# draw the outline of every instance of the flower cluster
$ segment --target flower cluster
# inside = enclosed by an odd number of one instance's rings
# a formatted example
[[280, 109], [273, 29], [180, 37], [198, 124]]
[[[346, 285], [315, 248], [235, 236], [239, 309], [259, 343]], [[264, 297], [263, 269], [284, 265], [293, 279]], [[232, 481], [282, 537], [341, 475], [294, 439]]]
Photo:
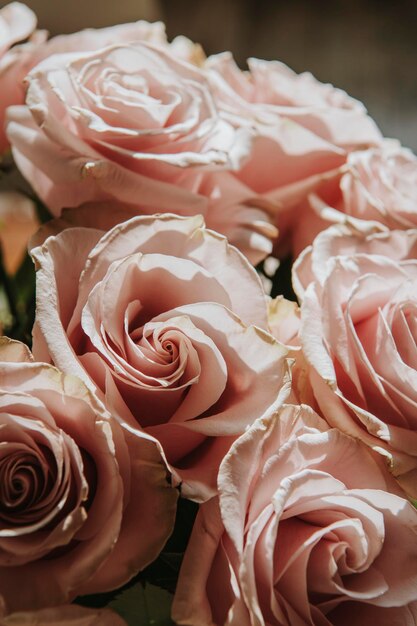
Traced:
[[[169, 43], [162, 23], [140, 22], [47, 39], [29, 8], [16, 1], [0, 10], [0, 151], [29, 185], [0, 192], [0, 250], [4, 259], [0, 299], [0, 624], [124, 624], [111, 607], [85, 608], [79, 598], [118, 591], [156, 560], [182, 519], [176, 509], [187, 498], [200, 507], [175, 582], [172, 616], [176, 623], [191, 626], [327, 626], [417, 624], [417, 160], [412, 152], [383, 136], [360, 102], [306, 73], [298, 75], [279, 62], [249, 59], [247, 71], [239, 69], [229, 52], [206, 58], [202, 48], [182, 36]], [[21, 330], [19, 312], [31, 303], [30, 286], [17, 266], [23, 246], [28, 246], [36, 274], [34, 320], [28, 320], [31, 339]], [[290, 293], [284, 270], [291, 266], [294, 301], [268, 295], [276, 267], [275, 291]], [[39, 227], [33, 203], [38, 207], [43, 225]]]

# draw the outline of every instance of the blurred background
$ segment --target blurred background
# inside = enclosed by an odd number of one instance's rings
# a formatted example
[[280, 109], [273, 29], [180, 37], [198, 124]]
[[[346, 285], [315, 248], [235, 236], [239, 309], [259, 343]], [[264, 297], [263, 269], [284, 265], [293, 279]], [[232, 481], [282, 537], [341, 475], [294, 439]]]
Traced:
[[[39, 27], [48, 29], [53, 34], [72, 32], [87, 27], [98, 27], [140, 19], [163, 20], [166, 24], [169, 38], [183, 34], [202, 44], [208, 54], [231, 49], [240, 66], [245, 67], [245, 58], [252, 56], [283, 61], [298, 72], [309, 70], [323, 82], [330, 82], [363, 101], [385, 135], [396, 137], [417, 153], [417, 0], [349, 0], [217, 0], [70, 0], [26, 0], [38, 16]], [[8, 3], [1, 0], [0, 7]]]

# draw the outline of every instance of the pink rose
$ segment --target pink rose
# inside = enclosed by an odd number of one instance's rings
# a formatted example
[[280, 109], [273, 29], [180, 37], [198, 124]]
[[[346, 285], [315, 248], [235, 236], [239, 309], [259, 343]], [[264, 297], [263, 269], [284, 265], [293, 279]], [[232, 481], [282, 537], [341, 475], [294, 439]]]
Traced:
[[347, 152], [381, 143], [381, 135], [372, 119], [368, 117], [362, 104], [338, 89], [321, 83], [308, 73], [298, 75], [283, 64], [275, 61], [248, 60], [249, 72], [243, 72], [236, 66], [229, 52], [209, 57], [206, 63], [217, 105], [226, 120], [238, 127], [248, 125], [256, 128], [257, 133], [251, 154], [237, 174], [242, 183], [262, 197], [265, 206], [275, 213], [280, 233], [280, 248], [283, 253], [288, 247], [288, 232], [297, 216], [296, 207], [321, 181], [345, 163]]
[[380, 149], [367, 150], [351, 154], [348, 160], [348, 169], [341, 179], [340, 186], [342, 194], [342, 203], [338, 208], [348, 215], [361, 219], [377, 221], [392, 229], [417, 227], [417, 157], [409, 150], [402, 147], [396, 142], [387, 140]]
[[315, 235], [331, 223], [344, 222], [356, 223], [357, 219], [380, 225], [380, 230], [389, 229], [407, 229], [417, 227], [417, 195], [415, 191], [417, 178], [417, 159], [413, 153], [393, 140], [385, 140], [380, 147], [351, 153], [348, 157], [346, 164], [332, 180], [322, 185], [309, 199], [305, 204], [299, 226], [294, 232], [294, 249], [297, 254], [314, 239]]
[[221, 465], [219, 476], [219, 497], [201, 506], [183, 562], [173, 606], [173, 618], [177, 624], [193, 626], [343, 626], [377, 624], [413, 624], [412, 617], [416, 615], [417, 585], [417, 511], [404, 499], [377, 456], [359, 442], [326, 425], [309, 407], [286, 405], [276, 414], [257, 421], [233, 446]]
[[310, 366], [310, 381], [321, 412], [328, 422], [354, 437], [358, 437], [387, 457], [392, 472], [411, 495], [416, 494], [417, 446], [417, 357], [415, 346], [417, 335], [416, 317], [417, 309], [417, 230], [369, 234], [349, 232], [346, 227], [334, 227], [319, 235], [294, 266], [295, 287], [302, 302], [301, 311], [302, 322], [300, 333], [303, 352]]
[[126, 622], [118, 615], [110, 609], [89, 609], [75, 605], [66, 605], [61, 607], [45, 609], [31, 613], [27, 612], [14, 613], [8, 617], [0, 618], [0, 626], [126, 626]]
[[154, 441], [139, 433], [128, 437], [81, 382], [74, 377], [64, 375], [52, 366], [34, 362], [25, 345], [0, 338], [0, 405], [1, 441], [0, 468], [1, 472], [0, 525], [0, 605], [4, 613], [34, 610], [66, 602], [78, 595], [107, 591], [122, 585], [157, 556], [172, 529], [176, 506], [176, 491], [167, 484], [165, 468]]
[[[19, 2], [13, 2], [0, 9], [0, 84], [2, 96], [0, 106], [0, 153], [8, 148], [8, 141], [4, 132], [5, 113], [8, 106], [24, 103], [24, 96], [23, 79], [26, 73], [26, 63], [37, 44], [45, 39], [45, 33], [35, 32], [37, 22], [35, 14], [25, 5]], [[19, 46], [14, 45], [29, 38], [29, 42]]]
[[168, 215], [159, 217], [136, 217], [115, 227], [106, 234], [88, 228], [68, 228], [33, 251], [37, 272], [37, 315], [34, 334], [34, 353], [38, 359], [51, 358], [63, 371], [77, 375], [103, 399], [109, 410], [131, 429], [140, 428], [160, 441], [170, 464], [183, 482], [183, 490], [190, 497], [205, 499], [214, 492], [218, 465], [233, 441], [259, 416], [281, 402], [288, 391], [286, 351], [267, 331], [266, 300], [257, 273], [240, 253], [221, 236], [205, 229], [201, 217], [183, 218]]
[[174, 212], [186, 215], [204, 214], [208, 225], [227, 235], [248, 254], [255, 263], [273, 249], [270, 238], [277, 234], [263, 210], [251, 207], [252, 194], [228, 170], [237, 168], [250, 149], [250, 131], [246, 129], [235, 130], [232, 125], [220, 118], [204, 73], [198, 68], [175, 58], [171, 50], [144, 43], [133, 43], [105, 48], [93, 53], [52, 56], [41, 63], [28, 76], [27, 106], [10, 109], [8, 131], [18, 167], [53, 213], [59, 215], [63, 207], [77, 207], [87, 202], [95, 202], [97, 215], [106, 209], [99, 203], [112, 203], [137, 213]]
[[299, 300], [302, 301], [306, 289], [311, 282], [316, 281], [322, 285], [328, 273], [328, 264], [333, 257], [359, 254], [387, 256], [392, 260], [399, 261], [417, 259], [417, 231], [412, 229], [405, 231], [381, 231], [378, 223], [352, 219], [347, 222], [330, 226], [318, 234], [312, 245], [306, 247], [293, 264], [292, 273], [293, 286]]

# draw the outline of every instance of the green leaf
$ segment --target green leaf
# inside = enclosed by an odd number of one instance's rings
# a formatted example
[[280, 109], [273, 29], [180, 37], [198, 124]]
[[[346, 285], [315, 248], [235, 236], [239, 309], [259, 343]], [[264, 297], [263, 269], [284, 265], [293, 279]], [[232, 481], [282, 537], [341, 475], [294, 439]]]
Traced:
[[24, 342], [30, 346], [31, 344], [31, 335], [35, 311], [35, 273], [34, 264], [27, 253], [22, 263], [16, 274], [13, 276], [8, 275], [4, 267], [2, 260], [1, 247], [0, 249], [0, 326], [3, 332], [10, 337]]
[[166, 591], [160, 588], [150, 584], [144, 584], [140, 582], [120, 593], [108, 606], [120, 615], [127, 622], [128, 626], [173, 626], [173, 622], [170, 618], [172, 595]]

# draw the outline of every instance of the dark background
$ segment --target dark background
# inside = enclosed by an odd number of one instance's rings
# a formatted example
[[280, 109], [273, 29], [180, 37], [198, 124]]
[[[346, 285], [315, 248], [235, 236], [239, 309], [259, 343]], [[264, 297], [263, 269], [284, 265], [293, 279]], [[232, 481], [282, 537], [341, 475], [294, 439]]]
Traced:
[[[362, 100], [385, 134], [399, 138], [406, 145], [417, 151], [417, 0], [366, 0], [359, 2], [344, 0], [68, 0], [28, 0], [27, 4], [37, 12], [40, 27], [47, 28], [51, 33], [70, 32], [88, 26], [101, 26], [139, 19], [161, 19], [166, 22], [169, 38], [181, 33], [202, 44], [208, 54], [231, 49], [242, 68], [248, 56], [282, 60], [297, 71], [309, 70], [322, 81], [332, 83]], [[0, 7], [7, 3], [0, 0]]]

